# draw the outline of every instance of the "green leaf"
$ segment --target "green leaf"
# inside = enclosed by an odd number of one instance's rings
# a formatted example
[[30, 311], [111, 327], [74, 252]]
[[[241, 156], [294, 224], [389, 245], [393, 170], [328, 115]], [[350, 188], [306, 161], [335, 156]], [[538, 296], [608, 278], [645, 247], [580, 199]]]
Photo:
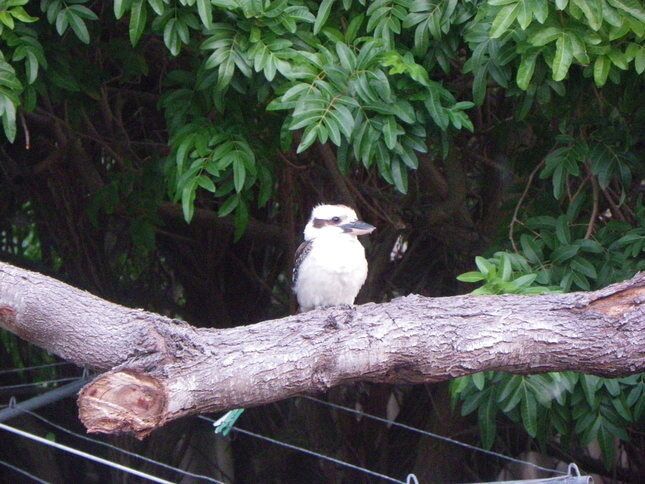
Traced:
[[236, 192], [241, 192], [244, 186], [245, 181], [246, 177], [246, 169], [244, 164], [241, 159], [236, 159], [233, 163], [234, 184]]
[[534, 54], [523, 55], [517, 72], [516, 79], [517, 85], [521, 89], [526, 91], [529, 85], [531, 80], [534, 73], [537, 57], [537, 53], [532, 53]]
[[572, 279], [572, 281], [581, 289], [585, 291], [589, 291], [591, 288], [587, 278], [584, 275], [577, 272], [573, 272], [571, 273]]
[[212, 6], [209, 0], [196, 0], [197, 8], [200, 19], [205, 28], [211, 28], [212, 24]]
[[521, 2], [517, 2], [503, 7], [497, 14], [491, 25], [490, 36], [492, 38], [498, 38], [507, 32], [508, 28], [517, 17], [520, 12], [520, 6]]
[[87, 20], [98, 20], [98, 16], [94, 12], [88, 8], [82, 5], [75, 4], [68, 7], [68, 10], [73, 12], [80, 17]]
[[485, 383], [485, 376], [484, 372], [480, 372], [472, 375], [471, 374], [472, 380], [475, 386], [479, 391], [483, 390]]
[[68, 21], [73, 31], [78, 38], [82, 42], [89, 45], [90, 39], [89, 33], [84, 21], [77, 15], [68, 9], [66, 13]]
[[562, 215], [557, 219], [556, 226], [556, 231], [555, 231], [557, 239], [563, 244], [571, 244], [571, 236], [568, 219], [566, 215]]
[[147, 19], [147, 9], [145, 0], [134, 0], [132, 5], [129, 26], [129, 38], [132, 45], [135, 46], [138, 42], [145, 28]]
[[393, 116], [389, 116], [384, 124], [383, 130], [384, 138], [387, 147], [391, 150], [395, 148], [397, 142], [398, 126]]
[[39, 19], [36, 17], [34, 17], [28, 14], [23, 7], [19, 6], [13, 8], [10, 10], [11, 16], [20, 21], [24, 23], [30, 23], [35, 22]]
[[[518, 388], [522, 381], [522, 377], [515, 375], [511, 375], [506, 382], [502, 388], [498, 396], [497, 401], [499, 403], [501, 403], [508, 399]], [[510, 375], [505, 375], [506, 378]]]
[[506, 282], [510, 280], [512, 273], [512, 268], [510, 260], [506, 255], [502, 255], [501, 258], [501, 264], [502, 268], [501, 273], [501, 279]]
[[645, 10], [642, 4], [639, 0], [607, 0], [609, 4], [631, 15], [635, 18], [641, 22], [645, 22]]
[[645, 71], [645, 46], [641, 46], [636, 54], [634, 58], [634, 64], [636, 72], [640, 75], [641, 74]]
[[554, 81], [562, 81], [566, 76], [573, 60], [573, 45], [569, 33], [563, 33], [556, 39], [556, 52], [552, 62], [553, 78]]
[[116, 19], [120, 19], [124, 14], [127, 10], [127, 5], [128, 7], [129, 3], [127, 0], [114, 0], [114, 12]]
[[197, 179], [192, 179], [183, 188], [181, 197], [182, 203], [182, 209], [185, 221], [189, 223], [192, 219], [194, 212], [194, 204], [195, 194], [197, 183]]
[[517, 278], [512, 281], [514, 285], [518, 287], [519, 288], [527, 286], [529, 286], [534, 282], [537, 277], [537, 274], [527, 274]]
[[533, 394], [529, 391], [528, 387], [525, 383], [523, 386], [522, 398], [520, 407], [520, 411], [523, 424], [528, 434], [532, 437], [536, 437], [537, 433], [537, 403]]
[[329, 16], [330, 12], [335, 0], [323, 0], [320, 5], [314, 24], [313, 30], [314, 34], [318, 34], [323, 26], [326, 22]]
[[576, 257], [571, 261], [570, 265], [573, 270], [582, 274], [592, 279], [597, 279], [598, 276], [595, 268], [590, 262], [585, 259], [581, 257]]
[[228, 215], [236, 208], [240, 201], [239, 195], [235, 194], [230, 196], [220, 207], [218, 211], [218, 216], [223, 217]]
[[602, 5], [600, 0], [572, 0], [575, 5], [583, 12], [590, 26], [593, 30], [598, 31], [602, 24]]
[[492, 392], [489, 392], [488, 398], [479, 406], [478, 413], [478, 419], [480, 430], [480, 435], [482, 446], [486, 449], [490, 449], [494, 442], [496, 434], [496, 423], [495, 419], [497, 407], [496, 407]]
[[621, 392], [620, 386], [619, 382], [615, 379], [605, 378], [602, 383], [610, 394], [614, 397], [618, 396]]
[[213, 193], [217, 190], [212, 180], [208, 177], [204, 175], [201, 175], [198, 179], [198, 185], [207, 190]]
[[431, 117], [438, 127], [443, 131], [447, 129], [449, 122], [449, 118], [444, 107], [442, 106], [438, 92], [433, 88], [429, 88], [425, 101], [425, 105]]
[[303, 135], [300, 143], [297, 148], [297, 154], [301, 153], [311, 146], [315, 141], [317, 137], [318, 133], [316, 126], [308, 126]]
[[66, 9], [62, 9], [57, 13], [55, 25], [57, 33], [61, 36], [65, 33], [69, 24], [68, 18], [66, 14]]
[[530, 235], [526, 234], [522, 234], [520, 238], [520, 243], [522, 247], [522, 251], [527, 259], [532, 263], [535, 264], [539, 263], [541, 259], [541, 250], [537, 244]]
[[582, 251], [590, 253], [594, 253], [598, 254], [603, 252], [604, 250], [601, 244], [594, 240], [582, 240], [577, 242], [577, 243]]
[[15, 26], [15, 23], [13, 18], [8, 12], [4, 11], [0, 11], [0, 34], [2, 31], [2, 24], [3, 24], [11, 30], [13, 30]]
[[406, 168], [402, 166], [398, 159], [393, 159], [391, 162], [391, 167], [392, 177], [394, 184], [398, 191], [404, 194], [407, 193], [408, 187], [408, 181], [407, 172]]
[[345, 42], [350, 45], [355, 39], [363, 23], [365, 18], [365, 14], [361, 14], [353, 17], [349, 24], [345, 33]]
[[563, 33], [562, 29], [555, 27], [546, 27], [539, 30], [533, 34], [528, 38], [529, 43], [536, 47], [540, 47], [548, 44], [554, 41], [560, 37]]
[[600, 425], [597, 436], [598, 443], [600, 447], [602, 453], [603, 459], [604, 464], [607, 469], [611, 469], [614, 465], [615, 455], [615, 442], [614, 436], [610, 434], [604, 426]]
[[3, 129], [8, 140], [12, 143], [15, 139], [16, 133], [16, 104], [5, 94], [0, 90], [0, 112], [4, 111], [2, 114], [2, 119]]
[[461, 281], [462, 282], [477, 282], [481, 281], [485, 279], [485, 276], [479, 272], [475, 271], [470, 271], [472, 272], [467, 272], [459, 275], [458, 277], [457, 275], [457, 280]]
[[[627, 422], [631, 422], [634, 420], [630, 412], [625, 403], [621, 397], [611, 398], [611, 403], [614, 408], [619, 415]], [[620, 394], [620, 389], [619, 392]]]
[[494, 266], [486, 259], [480, 256], [475, 257], [475, 262], [480, 271], [484, 276], [488, 276], [493, 270], [494, 272]]
[[573, 257], [577, 254], [580, 249], [579, 245], [563, 245], [556, 248], [553, 252], [551, 256], [553, 261], [557, 263], [563, 262]]
[[589, 405], [592, 409], [596, 408], [598, 402], [597, 398], [596, 393], [600, 386], [601, 382], [600, 378], [593, 375], [582, 375], [580, 382], [586, 399]]
[[606, 83], [610, 69], [611, 65], [611, 61], [607, 56], [601, 55], [596, 58], [594, 64], [593, 74], [595, 83], [598, 87], [602, 87]]
[[241, 237], [245, 231], [248, 225], [249, 221], [249, 215], [247, 205], [244, 200], [240, 200], [235, 212], [234, 223], [235, 221], [234, 241], [237, 242]]

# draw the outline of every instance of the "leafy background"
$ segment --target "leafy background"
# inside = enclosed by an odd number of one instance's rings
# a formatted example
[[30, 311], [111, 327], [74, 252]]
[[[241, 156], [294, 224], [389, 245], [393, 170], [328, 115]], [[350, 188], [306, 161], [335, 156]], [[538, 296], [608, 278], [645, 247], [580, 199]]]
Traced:
[[[472, 291], [477, 294], [535, 293], [596, 289], [644, 270], [645, 231], [642, 94], [645, 65], [645, 9], [639, 0], [490, 0], [486, 1], [362, 0], [124, 0], [112, 2], [0, 0], [0, 114], [4, 136], [0, 156], [0, 259], [44, 272], [118, 302], [179, 316], [204, 326], [227, 327], [285, 314], [295, 309], [288, 276], [292, 256], [311, 207], [322, 200], [351, 204], [379, 229], [367, 242], [371, 275], [359, 300], [383, 301], [411, 291], [435, 297]], [[608, 479], [635, 480], [642, 464], [644, 383], [642, 374], [616, 380], [566, 373], [523, 377], [487, 372], [440, 385], [394, 388], [382, 384], [332, 392], [331, 398], [384, 416], [395, 400], [398, 420], [517, 456], [528, 451], [577, 462]], [[485, 480], [500, 476], [501, 463], [389, 429], [336, 416], [311, 406], [285, 402], [248, 412], [243, 425], [396, 476], [415, 471], [421, 480]], [[293, 468], [294, 455], [242, 439], [229, 443], [227, 459], [195, 450], [222, 444], [190, 422], [181, 422], [155, 435], [147, 444], [122, 443], [170, 462], [188, 454], [192, 467], [234, 473], [241, 480], [360, 480], [359, 476], [306, 459]], [[1, 366], [11, 368], [52, 361], [51, 357], [2, 332]], [[54, 476], [73, 476], [82, 471], [68, 461], [30, 458], [30, 445], [17, 441], [10, 458]], [[70, 402], [51, 406], [52, 415], [78, 426]], [[36, 373], [42, 379], [67, 376], [61, 368]], [[23, 374], [8, 383], [29, 381]]]

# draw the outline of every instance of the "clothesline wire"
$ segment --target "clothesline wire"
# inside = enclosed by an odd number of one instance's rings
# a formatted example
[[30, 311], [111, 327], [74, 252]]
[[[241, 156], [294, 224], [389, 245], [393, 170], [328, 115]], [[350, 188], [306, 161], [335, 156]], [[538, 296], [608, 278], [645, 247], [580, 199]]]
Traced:
[[70, 362], [54, 362], [56, 363], [45, 364], [26, 367], [20, 368], [15, 368], [3, 370], [0, 370], [0, 375], [23, 372], [24, 371], [30, 371], [48, 368], [61, 366], [68, 365], [75, 365]]
[[[170, 465], [155, 460], [102, 441], [82, 435], [66, 428], [34, 412], [27, 410], [21, 410], [25, 413], [28, 414], [53, 427], [61, 431], [86, 441], [91, 442], [122, 453], [132, 457], [179, 473], [183, 475], [208, 481], [218, 484], [223, 484], [222, 481], [203, 475], [192, 473]], [[16, 408], [20, 409], [19, 404]]]
[[536, 464], [479, 447], [438, 434], [374, 415], [363, 412], [352, 408], [326, 401], [306, 395], [301, 395], [301, 397], [330, 407], [348, 412], [367, 418], [418, 433], [422, 435], [447, 442], [475, 451], [493, 456], [512, 462], [532, 467], [544, 471], [556, 474], [566, 475], [566, 473], [545, 467]]
[[[301, 395], [300, 397], [340, 410], [414, 432], [495, 457], [508, 461], [528, 466], [551, 473], [565, 475], [566, 473], [553, 469], [547, 468], [531, 462], [509, 456], [490, 450], [485, 449], [438, 434], [401, 423], [344, 406], [306, 395]], [[277, 444], [331, 461], [337, 464], [352, 468], [395, 482], [403, 482], [352, 464], [302, 448], [242, 429], [233, 426], [232, 430]], [[189, 473], [180, 469], [139, 455], [97, 440], [77, 434], [54, 423], [47, 420], [39, 415], [29, 411], [22, 410], [63, 431], [88, 441], [103, 445], [132, 456], [193, 477], [203, 478], [212, 482], [220, 482], [208, 477]], [[0, 386], [0, 390], [12, 389], [54, 383], [60, 383], [74, 380], [78, 377], [71, 377], [45, 381], [5, 386]], [[65, 363], [42, 365], [20, 369], [6, 370], [0, 374], [24, 370], [48, 367]], [[199, 417], [214, 423], [214, 420], [204, 416]]]
[[[243, 429], [236, 427], [232, 427], [231, 431], [237, 432], [249, 436], [275, 444], [280, 446], [316, 457], [320, 459], [332, 462], [338, 465], [342, 466], [377, 477], [387, 481], [402, 484], [406, 484], [406, 481], [402, 481], [380, 473], [352, 464], [320, 453], [284, 442], [259, 434]], [[201, 415], [197, 418], [213, 423], [217, 422], [213, 419]]]
[[42, 484], [49, 484], [49, 481], [44, 480], [37, 477], [27, 471], [7, 462], [0, 459], [0, 465], [4, 466], [10, 469], [31, 479], [35, 482]]
[[50, 384], [54, 384], [73, 381], [78, 379], [81, 377], [80, 375], [75, 377], [68, 377], [56, 379], [40, 381], [36, 382], [26, 383], [11, 385], [0, 386], [0, 391], [3, 391], [16, 389], [36, 386], [41, 385]]
[[172, 482], [117, 463], [88, 453], [75, 448], [58, 443], [39, 436], [5, 424], [0, 422], [0, 429], [14, 434], [43, 444], [84, 458], [107, 466], [148, 480], [162, 484], [172, 484]]

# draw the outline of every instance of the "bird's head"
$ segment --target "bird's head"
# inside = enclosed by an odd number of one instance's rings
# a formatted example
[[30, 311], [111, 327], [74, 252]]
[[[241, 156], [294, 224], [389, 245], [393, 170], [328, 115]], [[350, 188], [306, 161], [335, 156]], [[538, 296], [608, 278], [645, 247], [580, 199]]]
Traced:
[[376, 227], [359, 220], [356, 213], [353, 209], [344, 205], [328, 205], [322, 204], [315, 207], [312, 211], [311, 217], [304, 230], [304, 238], [308, 241], [312, 240], [322, 235], [340, 235], [357, 236], [371, 233]]

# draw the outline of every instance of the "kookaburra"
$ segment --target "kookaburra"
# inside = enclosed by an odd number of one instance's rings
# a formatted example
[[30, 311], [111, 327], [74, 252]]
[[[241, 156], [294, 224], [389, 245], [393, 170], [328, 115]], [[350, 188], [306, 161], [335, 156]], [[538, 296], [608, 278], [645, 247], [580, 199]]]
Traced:
[[354, 210], [344, 205], [318, 205], [312, 211], [311, 217], [304, 230], [304, 241], [296, 251], [293, 278], [294, 289], [301, 312], [308, 311], [315, 308], [339, 305], [352, 305], [367, 276], [368, 267], [364, 249], [357, 236], [371, 233], [375, 227], [359, 220]]

